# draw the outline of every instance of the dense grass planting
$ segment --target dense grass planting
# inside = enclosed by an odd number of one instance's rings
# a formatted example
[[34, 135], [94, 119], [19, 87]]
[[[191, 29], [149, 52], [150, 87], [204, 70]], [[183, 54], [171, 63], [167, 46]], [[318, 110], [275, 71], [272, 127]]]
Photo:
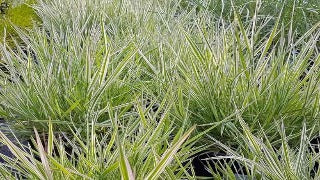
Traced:
[[[269, 18], [271, 19], [270, 24], [268, 24], [269, 28], [276, 20], [276, 18], [281, 12], [281, 22], [286, 25], [285, 30], [289, 31], [290, 25], [295, 29], [295, 34], [301, 35], [309, 29], [316, 23], [319, 21], [319, 10], [320, 2], [317, 0], [298, 1], [296, 0], [277, 1], [271, 0], [251, 1], [241, 0], [232, 1], [210, 0], [182, 0], [180, 5], [184, 8], [195, 8], [197, 12], [208, 11], [216, 16], [221, 17], [224, 19], [229, 20], [230, 18], [234, 18], [232, 9], [235, 8], [241, 12], [241, 16], [244, 21], [248, 20], [252, 18], [260, 17]], [[259, 13], [255, 14], [257, 10]], [[294, 19], [294, 21], [290, 20]]]
[[[102, 0], [38, 0], [34, 1], [13, 1], [0, 21], [1, 35], [4, 40], [0, 46], [0, 116], [13, 132], [8, 134], [8, 130], [0, 132], [1, 146], [10, 150], [10, 155], [0, 152], [0, 177], [8, 179], [196, 179], [202, 178], [227, 179], [316, 179], [320, 178], [319, 154], [320, 82], [320, 5], [318, 1], [289, 0], [284, 2], [270, 0], [249, 2], [238, 0], [215, 1], [133, 0], [124, 1]], [[18, 18], [21, 8], [29, 15]], [[7, 39], [6, 31], [16, 35]]]

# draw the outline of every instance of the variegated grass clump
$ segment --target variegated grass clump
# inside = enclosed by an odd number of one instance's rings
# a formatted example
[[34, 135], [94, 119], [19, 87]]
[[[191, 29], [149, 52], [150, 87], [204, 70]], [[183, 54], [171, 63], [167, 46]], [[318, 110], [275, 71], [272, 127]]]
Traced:
[[[215, 144], [223, 149], [227, 152], [226, 156], [217, 157], [206, 159], [210, 161], [213, 159], [232, 159], [232, 162], [224, 168], [220, 169], [220, 173], [212, 173], [218, 179], [229, 177], [227, 178], [235, 179], [234, 174], [230, 171], [230, 167], [236, 162], [241, 163], [243, 168], [246, 173], [246, 178], [261, 179], [271, 179], [275, 180], [280, 179], [292, 179], [296, 180], [301, 179], [320, 179], [319, 158], [319, 144], [311, 144], [312, 137], [310, 134], [314, 133], [315, 128], [308, 130], [304, 122], [302, 126], [299, 145], [297, 147], [291, 146], [289, 141], [292, 137], [286, 135], [285, 127], [284, 124], [279, 124], [277, 130], [280, 137], [279, 142], [269, 141], [269, 138], [265, 135], [264, 137], [260, 138], [254, 135], [253, 134], [248, 126], [238, 113], [237, 117], [239, 120], [243, 131], [238, 131], [241, 140], [238, 142], [241, 143], [240, 148], [236, 150], [229, 147], [214, 138], [209, 136]], [[275, 146], [275, 144], [280, 144], [280, 146]]]
[[253, 132], [261, 135], [263, 130], [271, 139], [277, 139], [278, 135], [273, 132], [279, 121], [284, 122], [289, 133], [298, 133], [304, 120], [309, 128], [319, 122], [319, 68], [320, 56], [318, 47], [320, 34], [319, 23], [295, 41], [292, 28], [289, 34], [285, 34], [284, 27], [278, 19], [274, 26], [264, 37], [259, 33], [264, 29], [267, 19], [253, 19], [247, 22], [242, 22], [236, 10], [233, 23], [221, 21], [212, 24], [208, 24], [211, 15], [205, 14], [194, 24], [194, 30], [186, 32], [185, 39], [188, 46], [178, 57], [178, 76], [186, 98], [189, 103], [188, 109], [191, 113], [191, 121], [204, 126], [210, 126], [216, 123], [224, 122], [220, 131], [216, 131], [214, 135], [233, 139], [234, 135], [224, 131], [225, 127], [236, 128], [240, 125], [234, 114], [240, 110], [243, 118]]
[[112, 125], [106, 128], [103, 134], [96, 134], [97, 124], [96, 125], [97, 117], [91, 117], [87, 122], [87, 130], [70, 127], [73, 136], [70, 136], [53, 131], [53, 124], [49, 120], [48, 129], [49, 129], [45, 139], [41, 139], [41, 136], [35, 128], [34, 148], [25, 146], [18, 142], [15, 143], [0, 132], [1, 142], [9, 147], [15, 158], [11, 158], [1, 154], [6, 163], [1, 164], [0, 173], [2, 178], [11, 179], [21, 178], [34, 179], [139, 179], [157, 179], [161, 177], [168, 179], [179, 179], [184, 178], [193, 179], [192, 170], [188, 158], [194, 150], [193, 148], [196, 138], [188, 139], [194, 130], [195, 126], [188, 130], [180, 128], [177, 134], [172, 134], [173, 126], [168, 117], [168, 107], [166, 107], [158, 123], [155, 123], [156, 120], [151, 118], [145, 118], [143, 111], [140, 116], [132, 115], [125, 118], [120, 118], [117, 111], [113, 111], [111, 107], [107, 109]]

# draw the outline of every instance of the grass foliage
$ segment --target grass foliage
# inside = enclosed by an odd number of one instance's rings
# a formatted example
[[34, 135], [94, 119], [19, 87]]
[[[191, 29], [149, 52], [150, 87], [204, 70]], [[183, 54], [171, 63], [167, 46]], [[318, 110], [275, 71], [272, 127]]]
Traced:
[[[227, 156], [216, 157], [216, 159], [232, 159], [238, 162], [241, 162], [247, 174], [247, 178], [262, 179], [319, 179], [320, 171], [318, 167], [319, 165], [319, 144], [311, 144], [310, 141], [312, 136], [307, 132], [306, 125], [303, 123], [300, 138], [300, 144], [296, 147], [291, 147], [289, 144], [289, 138], [286, 134], [284, 124], [279, 124], [278, 130], [279, 140], [281, 144], [278, 148], [275, 148], [273, 142], [269, 141], [267, 135], [263, 138], [259, 138], [252, 134], [248, 126], [240, 116], [239, 118], [243, 133], [240, 132], [242, 147], [236, 151], [233, 150], [212, 137], [211, 138], [217, 145], [228, 152]], [[235, 176], [226, 169], [222, 169], [221, 174], [214, 174], [219, 180], [223, 177], [233, 177]], [[231, 162], [230, 166], [232, 166]]]
[[[133, 116], [128, 116], [127, 119], [118, 119], [117, 114], [113, 114], [111, 118], [113, 123], [111, 127], [105, 128], [105, 132], [97, 134], [95, 126], [96, 118], [91, 118], [90, 124], [87, 124], [88, 129], [83, 137], [81, 134], [82, 129], [69, 128], [73, 135], [72, 137], [64, 134], [57, 134], [53, 132], [53, 125], [49, 120], [49, 130], [45, 137], [40, 136], [35, 128], [34, 148], [23, 145], [19, 142], [15, 144], [2, 133], [0, 133], [2, 143], [8, 146], [17, 159], [1, 156], [6, 159], [6, 164], [2, 164], [0, 170], [2, 178], [11, 179], [21, 178], [34, 179], [136, 179], [157, 179], [161, 176], [168, 179], [184, 178], [191, 175], [186, 173], [191, 163], [187, 159], [192, 151], [193, 140], [186, 142], [195, 127], [193, 127], [186, 131], [180, 128], [178, 135], [172, 136], [172, 125], [166, 125], [168, 120], [166, 114], [163, 115], [159, 123], [155, 124], [153, 119]], [[146, 120], [150, 124], [146, 127], [143, 126], [142, 119]]]
[[[37, 179], [195, 179], [196, 175], [191, 163], [194, 155], [202, 151], [215, 151], [219, 148], [231, 155], [221, 158], [225, 163], [210, 168], [212, 175], [218, 178], [239, 178], [237, 174], [245, 173], [252, 178], [263, 179], [317, 179], [319, 172], [313, 169], [318, 162], [318, 153], [307, 148], [311, 139], [319, 132], [320, 101], [319, 80], [320, 51], [319, 46], [320, 26], [318, 1], [305, 3], [295, 0], [288, 1], [288, 7], [279, 1], [256, 1], [246, 3], [242, 1], [215, 1], [133, 0], [123, 1], [101, 0], [38, 0], [32, 7], [42, 24], [26, 30], [17, 27], [13, 28], [20, 38], [9, 42], [3, 42], [0, 46], [1, 69], [0, 74], [0, 114], [13, 129], [20, 140], [33, 136], [33, 143], [29, 147], [13, 141], [4, 134], [0, 134], [2, 143], [8, 146], [16, 158], [10, 158], [2, 155], [6, 162], [0, 169], [3, 177]], [[234, 164], [241, 164], [241, 172], [234, 172]]]

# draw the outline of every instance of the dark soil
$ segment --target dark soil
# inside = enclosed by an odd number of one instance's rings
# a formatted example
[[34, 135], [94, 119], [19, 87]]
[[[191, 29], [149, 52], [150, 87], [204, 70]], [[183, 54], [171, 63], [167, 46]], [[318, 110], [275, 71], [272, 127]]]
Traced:
[[[228, 155], [224, 152], [215, 152], [203, 151], [193, 156], [192, 163], [193, 168], [196, 176], [198, 177], [209, 178], [213, 178], [213, 174], [217, 174], [222, 175], [222, 171], [226, 171], [226, 165], [228, 164], [231, 169], [234, 173], [236, 175], [237, 179], [247, 179], [246, 177], [247, 173], [244, 167], [236, 161], [232, 160], [228, 158], [221, 158]], [[218, 157], [220, 158], [218, 159], [214, 159]]]
[[[0, 128], [1, 132], [5, 134], [11, 141], [17, 145], [18, 145], [17, 140], [12, 134], [12, 133], [8, 124], [2, 119], [0, 119]], [[13, 158], [14, 158], [14, 155], [13, 155], [8, 147], [9, 146], [3, 145], [1, 142], [0, 145], [0, 153], [8, 157]], [[28, 145], [28, 141], [22, 141], [21, 144], [26, 146]], [[0, 163], [5, 163], [4, 159], [0, 156]]]

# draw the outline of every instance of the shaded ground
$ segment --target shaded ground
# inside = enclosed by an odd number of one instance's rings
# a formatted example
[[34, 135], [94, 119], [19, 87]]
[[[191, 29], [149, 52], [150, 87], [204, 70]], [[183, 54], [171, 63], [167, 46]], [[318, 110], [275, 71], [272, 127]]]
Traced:
[[[1, 132], [3, 132], [6, 136], [10, 138], [10, 140], [14, 140], [15, 141], [14, 137], [13, 137], [8, 125], [3, 119], [0, 119], [0, 128]], [[0, 153], [7, 156], [12, 158], [14, 157], [13, 154], [12, 154], [7, 146], [2, 144], [1, 142], [0, 144]], [[2, 159], [0, 156], [0, 163], [4, 163], [3, 157]]]
[[[6, 135], [12, 142], [17, 143], [17, 140], [13, 135], [8, 124], [2, 119], [0, 117], [0, 131]], [[9, 146], [3, 145], [0, 141], [0, 153], [8, 157], [13, 158], [14, 158], [14, 155], [11, 153], [9, 148], [7, 147]], [[4, 163], [5, 162], [3, 158], [1, 156], [0, 158], [0, 163]], [[21, 142], [23, 145], [27, 145], [28, 143], [27, 141], [23, 141]]]

